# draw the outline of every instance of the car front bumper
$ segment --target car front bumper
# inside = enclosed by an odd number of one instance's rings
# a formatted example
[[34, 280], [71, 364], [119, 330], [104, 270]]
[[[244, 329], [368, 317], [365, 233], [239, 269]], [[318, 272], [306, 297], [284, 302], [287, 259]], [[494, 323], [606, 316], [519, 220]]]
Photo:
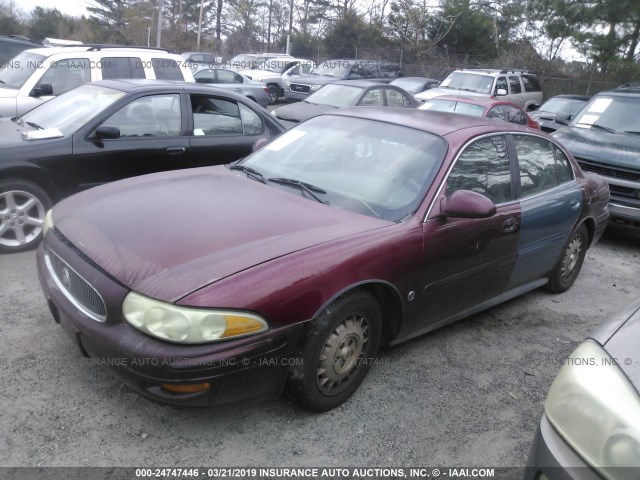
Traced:
[[604, 480], [601, 476], [584, 462], [556, 431], [543, 413], [531, 447], [523, 480]]
[[[46, 240], [38, 249], [37, 260], [39, 279], [53, 318], [76, 344], [84, 356], [92, 359], [87, 363], [108, 367], [118, 378], [137, 392], [155, 402], [184, 407], [202, 407], [251, 400], [272, 399], [280, 396], [291, 368], [299, 359], [294, 357], [303, 325], [297, 324], [234, 340], [208, 344], [190, 345], [171, 343], [156, 339], [133, 328], [122, 317], [120, 304], [129, 290], [82, 258], [75, 250], [49, 231]], [[107, 308], [107, 317], [104, 322], [96, 321], [81, 311], [66, 295], [44, 258], [51, 252], [57, 254], [78, 274], [93, 286], [101, 294]], [[201, 385], [208, 382], [210, 388], [194, 393], [177, 393], [168, 390], [162, 385]]]
[[285, 90], [285, 97], [287, 101], [292, 102], [296, 102], [304, 100], [310, 95], [310, 91], [309, 93], [301, 92], [296, 92], [289, 90]]

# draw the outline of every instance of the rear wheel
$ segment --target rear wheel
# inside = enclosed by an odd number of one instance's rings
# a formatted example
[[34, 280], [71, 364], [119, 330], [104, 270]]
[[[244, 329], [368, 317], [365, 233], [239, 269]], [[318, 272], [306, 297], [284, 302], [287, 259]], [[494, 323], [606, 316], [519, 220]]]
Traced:
[[0, 182], [0, 253], [13, 253], [31, 249], [35, 247], [41, 239], [46, 212], [51, 206], [51, 200], [45, 191], [37, 185], [31, 182], [23, 180], [7, 180]]
[[279, 91], [277, 86], [272, 84], [271, 84], [267, 86], [268, 90], [269, 104], [273, 105], [277, 103], [279, 96]]
[[555, 293], [561, 293], [569, 289], [575, 281], [581, 269], [585, 257], [588, 244], [588, 232], [585, 226], [582, 225], [572, 233], [564, 247], [560, 260], [550, 275], [549, 283], [547, 285], [547, 289]]
[[302, 345], [300, 353], [302, 364], [295, 367], [291, 374], [290, 385], [300, 404], [307, 409], [320, 412], [335, 408], [348, 399], [363, 381], [377, 353], [381, 338], [381, 323], [382, 312], [374, 297], [366, 292], [360, 291], [346, 294], [329, 305], [311, 324]]

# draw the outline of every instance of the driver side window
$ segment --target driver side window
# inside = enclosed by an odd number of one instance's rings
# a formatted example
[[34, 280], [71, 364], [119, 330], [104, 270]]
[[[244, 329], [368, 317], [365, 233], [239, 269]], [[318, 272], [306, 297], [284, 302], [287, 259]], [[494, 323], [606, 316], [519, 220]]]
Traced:
[[120, 128], [120, 137], [143, 137], [176, 136], [181, 134], [181, 115], [180, 98], [178, 94], [170, 94], [168, 95], [157, 95], [138, 98], [119, 110], [106, 120], [102, 125]]

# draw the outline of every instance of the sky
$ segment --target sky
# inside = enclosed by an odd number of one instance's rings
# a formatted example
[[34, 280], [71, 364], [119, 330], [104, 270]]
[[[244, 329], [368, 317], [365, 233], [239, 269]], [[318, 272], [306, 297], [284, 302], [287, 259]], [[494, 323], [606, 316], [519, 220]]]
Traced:
[[14, 0], [14, 5], [20, 9], [27, 13], [32, 11], [37, 6], [47, 9], [57, 8], [61, 13], [73, 16], [80, 16], [84, 14], [89, 15], [85, 8], [93, 3], [89, 0], [20, 0]]

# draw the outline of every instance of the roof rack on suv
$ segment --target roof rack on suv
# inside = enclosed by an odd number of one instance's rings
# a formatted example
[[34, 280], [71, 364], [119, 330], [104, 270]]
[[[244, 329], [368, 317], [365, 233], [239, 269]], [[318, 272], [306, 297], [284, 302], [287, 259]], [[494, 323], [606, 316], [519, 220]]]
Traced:
[[82, 44], [80, 45], [64, 45], [63, 48], [72, 47], [88, 47], [87, 51], [100, 51], [104, 49], [119, 48], [139, 49], [160, 51], [168, 53], [175, 53], [175, 50], [163, 48], [142, 46], [123, 45], [101, 44]]

